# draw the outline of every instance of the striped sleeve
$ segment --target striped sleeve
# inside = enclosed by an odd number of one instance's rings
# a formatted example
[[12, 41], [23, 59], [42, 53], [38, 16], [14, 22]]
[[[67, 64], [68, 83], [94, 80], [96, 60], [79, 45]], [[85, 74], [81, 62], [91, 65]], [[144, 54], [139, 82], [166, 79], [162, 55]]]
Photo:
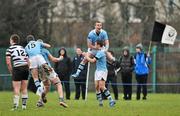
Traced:
[[6, 50], [6, 56], [11, 56], [11, 52], [9, 48]]

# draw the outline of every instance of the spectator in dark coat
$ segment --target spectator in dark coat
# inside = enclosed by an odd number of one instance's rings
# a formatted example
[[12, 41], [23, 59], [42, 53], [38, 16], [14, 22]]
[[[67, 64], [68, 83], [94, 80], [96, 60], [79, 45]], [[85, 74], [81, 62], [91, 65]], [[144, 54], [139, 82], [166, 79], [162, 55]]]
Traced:
[[[106, 85], [105, 85], [107, 89], [110, 83], [111, 83], [112, 88], [114, 93], [115, 100], [118, 100], [118, 94], [117, 79], [117, 73], [115, 72], [117, 68], [117, 67], [116, 63], [109, 61], [107, 61], [108, 77], [107, 75]], [[114, 58], [114, 52], [113, 51], [109, 51], [109, 52]]]
[[[76, 89], [75, 95], [75, 99], [78, 100], [79, 100], [80, 96], [80, 92], [82, 94], [82, 98], [83, 100], [85, 99], [86, 83], [87, 67], [87, 65], [85, 65], [84, 70], [83, 69], [78, 78], [74, 78], [75, 86], [75, 91]], [[81, 48], [76, 48], [76, 55], [73, 59], [72, 66], [72, 74], [75, 73], [78, 68], [79, 64], [80, 64], [84, 57], [82, 54], [82, 52]]]
[[132, 74], [134, 67], [133, 69], [134, 63], [133, 58], [134, 57], [130, 56], [129, 48], [128, 47], [124, 47], [123, 50], [122, 54], [123, 52], [123, 54], [121, 58], [120, 59], [121, 75], [122, 78], [120, 79], [122, 79], [123, 87], [124, 100], [131, 100], [132, 92]]
[[67, 55], [66, 49], [64, 48], [60, 48], [59, 52], [58, 53], [58, 57], [61, 56], [63, 56], [63, 59], [60, 61], [56, 63], [55, 64], [55, 70], [59, 77], [62, 83], [62, 84], [65, 88], [66, 95], [66, 99], [70, 99], [70, 85], [69, 80], [70, 82], [70, 76], [72, 69], [72, 65], [71, 60]]
[[148, 67], [151, 62], [151, 59], [149, 54], [150, 53], [146, 54], [143, 52], [143, 48], [142, 44], [138, 44], [136, 47], [136, 53], [134, 57], [135, 66], [135, 70], [137, 83], [137, 94], [136, 99], [139, 100], [140, 100], [141, 88], [143, 93], [143, 98], [141, 99], [146, 100], [147, 92], [147, 80], [149, 71], [149, 67]]

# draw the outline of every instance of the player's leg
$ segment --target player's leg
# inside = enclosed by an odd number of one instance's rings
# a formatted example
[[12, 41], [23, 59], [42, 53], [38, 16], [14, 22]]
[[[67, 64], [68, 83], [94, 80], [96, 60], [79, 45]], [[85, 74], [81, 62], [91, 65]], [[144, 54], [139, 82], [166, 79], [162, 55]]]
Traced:
[[42, 66], [40, 66], [38, 72], [39, 70], [39, 78], [41, 79], [41, 83], [42, 85], [40, 86], [43, 86], [44, 91], [40, 97], [37, 103], [37, 107], [41, 107], [44, 106], [44, 103], [47, 103], [47, 99], [46, 96], [49, 91], [50, 87], [50, 83], [51, 84], [49, 79], [48, 78], [49, 75], [51, 71], [45, 72], [45, 70], [43, 66], [43, 65], [47, 65], [47, 67], [50, 68], [52, 67], [48, 67], [48, 65], [46, 64], [42, 64]]
[[[37, 61], [37, 66], [40, 67], [41, 67], [42, 71], [42, 78], [43, 76], [46, 80], [46, 78], [52, 71], [52, 69], [47, 63], [42, 55], [37, 55], [36, 59]], [[46, 96], [46, 94], [43, 89], [43, 87], [39, 87], [38, 89], [42, 89], [43, 91], [41, 92], [40, 90], [41, 96], [41, 98], [44, 103], [48, 102], [47, 101]]]
[[28, 93], [27, 89], [28, 85], [28, 81], [29, 71], [28, 66], [24, 66], [20, 67], [21, 69], [21, 74], [19, 75], [21, 78], [21, 91], [22, 105], [22, 109], [25, 110], [26, 108], [27, 101], [28, 97]]
[[95, 86], [97, 99], [99, 102], [99, 106], [103, 106], [103, 102], [102, 95], [99, 84], [100, 76], [98, 71], [96, 69], [95, 73], [94, 78], [95, 76]]
[[59, 104], [64, 107], [66, 108], [69, 106], [65, 103], [64, 98], [64, 96], [61, 82], [59, 78], [60, 77], [55, 76], [52, 80], [51, 78], [51, 82], [56, 86], [58, 94], [59, 94]]
[[38, 107], [43, 107], [45, 102], [46, 103], [47, 103], [47, 99], [46, 96], [49, 91], [50, 87], [50, 82], [47, 78], [46, 80], [42, 80], [41, 82], [41, 86], [43, 86], [44, 90], [43, 94], [44, 92], [44, 97], [40, 96], [40, 97], [36, 105]]
[[46, 96], [49, 91], [51, 82], [50, 84], [50, 80], [46, 79], [47, 80], [43, 80], [44, 90], [44, 94], [45, 92]]
[[38, 55], [37, 56], [31, 57], [29, 60], [30, 64], [29, 69], [30, 67], [31, 72], [35, 85], [37, 89], [37, 90], [36, 94], [40, 96], [42, 96], [43, 91], [44, 93], [43, 86], [42, 88], [39, 80], [39, 76], [38, 78], [39, 74], [38, 66], [39, 68], [41, 65], [46, 63], [46, 62], [43, 57], [44, 56]]
[[26, 108], [27, 101], [28, 97], [28, 93], [27, 89], [28, 81], [26, 80], [22, 80], [21, 83], [21, 91], [22, 105], [22, 109], [25, 110]]
[[73, 78], [77, 78], [81, 72], [83, 69], [84, 71], [84, 68], [86, 64], [88, 61], [84, 58], [79, 65], [77, 70], [76, 73], [75, 73], [71, 75]]
[[[77, 78], [81, 72], [83, 69], [84, 71], [84, 68], [87, 62], [88, 62], [86, 58], [84, 58], [79, 65], [77, 70], [76, 73], [71, 75], [73, 78]], [[96, 53], [95, 49], [94, 51], [88, 51], [87, 54], [88, 56], [93, 57]]]
[[62, 85], [60, 80], [58, 76], [54, 70], [55, 69], [51, 68], [51, 72], [48, 73], [50, 74], [46, 77], [53, 83], [51, 84], [55, 84], [54, 85], [57, 89], [57, 91], [59, 95], [59, 104], [64, 107], [67, 108], [68, 106], [64, 101], [64, 97]]
[[100, 90], [99, 83], [98, 79], [97, 81], [96, 79], [95, 81], [96, 95], [97, 99], [99, 102], [99, 106], [103, 107], [101, 106], [103, 106], [102, 94]]
[[44, 91], [42, 87], [41, 86], [38, 76], [38, 68], [33, 68], [32, 70], [31, 68], [31, 73], [36, 87], [37, 89], [37, 90], [36, 94], [40, 96], [41, 96]]
[[14, 94], [13, 101], [13, 109], [11, 110], [16, 110], [18, 108], [19, 104], [19, 100], [20, 96], [18, 95], [20, 95], [21, 81], [12, 81], [13, 89]]
[[99, 86], [101, 91], [102, 91], [106, 98], [108, 98], [110, 107], [113, 107], [115, 105], [115, 101], [113, 100], [111, 95], [109, 91], [105, 86], [105, 82], [107, 79], [107, 71], [99, 71], [99, 75], [101, 75], [99, 77], [101, 78], [99, 82]]
[[104, 94], [107, 99], [108, 97], [110, 107], [113, 107], [115, 104], [115, 102], [112, 97], [108, 89], [106, 88], [105, 87], [105, 82], [106, 81], [102, 80], [100, 82], [99, 80], [99, 85], [101, 90]]

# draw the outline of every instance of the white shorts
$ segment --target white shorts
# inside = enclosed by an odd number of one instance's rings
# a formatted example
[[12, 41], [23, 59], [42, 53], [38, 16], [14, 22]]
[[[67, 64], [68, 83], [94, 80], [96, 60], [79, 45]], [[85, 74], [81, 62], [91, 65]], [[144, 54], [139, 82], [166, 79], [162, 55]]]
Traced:
[[107, 77], [108, 71], [97, 71], [96, 69], [95, 74], [95, 81], [103, 80], [106, 81], [107, 79]]
[[39, 55], [34, 56], [30, 58], [29, 59], [30, 64], [29, 68], [32, 69], [33, 68], [37, 68], [41, 66], [41, 65], [46, 63], [46, 62], [43, 56], [39, 54]]

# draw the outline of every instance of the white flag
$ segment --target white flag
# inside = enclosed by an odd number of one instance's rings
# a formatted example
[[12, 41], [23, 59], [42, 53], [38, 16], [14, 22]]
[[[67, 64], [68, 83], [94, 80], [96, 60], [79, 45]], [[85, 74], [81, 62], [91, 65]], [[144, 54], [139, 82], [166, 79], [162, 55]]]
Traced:
[[177, 32], [172, 26], [166, 25], [162, 36], [161, 43], [169, 44], [173, 45], [175, 41], [177, 34]]

